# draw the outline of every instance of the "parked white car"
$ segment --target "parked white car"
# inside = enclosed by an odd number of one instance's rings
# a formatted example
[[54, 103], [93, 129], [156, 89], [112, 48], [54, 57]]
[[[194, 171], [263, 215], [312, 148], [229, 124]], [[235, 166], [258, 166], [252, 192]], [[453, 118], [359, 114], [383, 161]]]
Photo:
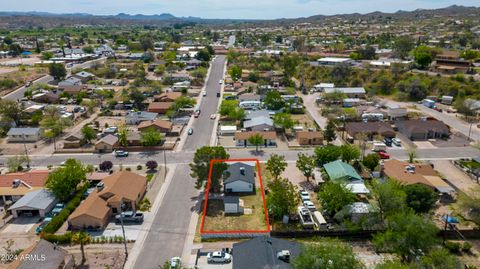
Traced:
[[181, 258], [179, 257], [172, 257], [170, 261], [170, 268], [172, 268], [173, 269], [181, 266]]
[[308, 192], [306, 191], [300, 191], [300, 195], [303, 202], [308, 201], [310, 201], [310, 197]]
[[309, 201], [304, 201], [304, 205], [308, 210], [312, 211], [316, 211], [316, 208], [313, 202]]
[[211, 252], [207, 254], [207, 261], [210, 263], [227, 263], [231, 262], [231, 255], [223, 251], [217, 251], [215, 252]]
[[206, 91], [202, 91], [202, 95], [205, 96], [207, 95], [207, 92]]

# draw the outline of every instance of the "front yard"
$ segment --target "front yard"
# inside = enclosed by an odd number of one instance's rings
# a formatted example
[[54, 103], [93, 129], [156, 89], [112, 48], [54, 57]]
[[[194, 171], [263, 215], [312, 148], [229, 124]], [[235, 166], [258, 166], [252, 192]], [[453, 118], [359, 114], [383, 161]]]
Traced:
[[244, 195], [239, 197], [243, 202], [244, 214], [236, 215], [224, 215], [224, 209], [223, 200], [215, 199], [209, 199], [207, 206], [207, 213], [205, 217], [204, 231], [224, 231], [247, 230], [254, 230], [259, 231], [268, 229], [265, 215], [263, 202], [260, 188], [259, 187], [254, 195]]

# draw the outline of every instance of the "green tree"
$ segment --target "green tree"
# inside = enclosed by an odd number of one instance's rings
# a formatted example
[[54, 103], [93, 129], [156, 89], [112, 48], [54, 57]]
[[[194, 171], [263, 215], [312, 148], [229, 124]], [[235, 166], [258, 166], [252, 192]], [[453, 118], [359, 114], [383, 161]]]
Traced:
[[283, 65], [285, 77], [289, 78], [295, 75], [295, 72], [297, 67], [300, 63], [301, 60], [300, 59], [297, 54], [291, 54], [283, 57]]
[[340, 147], [341, 154], [341, 158], [343, 162], [349, 163], [353, 160], [359, 159], [360, 157], [360, 150], [356, 145], [350, 144], [345, 144]]
[[398, 57], [401, 59], [405, 59], [407, 57], [414, 47], [414, 40], [409, 36], [401, 36], [397, 38], [396, 38], [393, 45], [393, 53]]
[[468, 195], [462, 192], [459, 193], [458, 202], [458, 208], [463, 214], [466, 220], [471, 221], [477, 225], [477, 227], [480, 227], [480, 193], [475, 191], [471, 191]]
[[236, 65], [235, 65], [231, 67], [229, 71], [229, 74], [234, 81], [238, 81], [242, 76], [242, 68], [240, 66]]
[[74, 159], [68, 159], [63, 167], [56, 168], [53, 172], [49, 174], [45, 184], [47, 189], [51, 190], [58, 199], [62, 201], [65, 201], [76, 191], [80, 184], [86, 181], [86, 176], [87, 168], [80, 162]]
[[372, 171], [377, 167], [380, 161], [380, 158], [378, 154], [376, 153], [373, 153], [369, 154], [363, 158], [363, 165]]
[[128, 145], [128, 132], [129, 132], [125, 125], [121, 125], [123, 126], [120, 126], [118, 134], [119, 142], [120, 145], [124, 147], [127, 147]]
[[70, 119], [61, 117], [61, 116], [56, 107], [52, 106], [48, 106], [44, 111], [44, 118], [40, 121], [40, 125], [44, 130], [44, 137], [51, 138], [56, 137], [63, 133], [63, 130], [67, 127], [73, 124]]
[[91, 46], [86, 46], [82, 48], [83, 52], [88, 53], [86, 54], [90, 54], [94, 53], [94, 48]]
[[273, 153], [267, 161], [266, 164], [266, 170], [270, 172], [270, 174], [275, 178], [273, 179], [278, 179], [282, 172], [284, 172], [287, 166], [287, 164], [285, 160], [285, 156], [280, 155], [276, 154]]
[[309, 180], [309, 179], [313, 172], [316, 166], [315, 161], [315, 156], [309, 156], [305, 154], [301, 153], [298, 153], [298, 158], [296, 162], [296, 166], [302, 173], [306, 178], [308, 182]]
[[406, 209], [406, 194], [401, 185], [393, 180], [389, 179], [384, 182], [381, 182], [377, 180], [372, 181], [372, 197], [375, 202], [373, 205], [376, 209], [382, 222], [388, 217], [401, 212]]
[[89, 143], [96, 137], [96, 133], [94, 129], [90, 126], [88, 125], [84, 125], [81, 130], [81, 132], [83, 136], [84, 139]]
[[62, 80], [66, 77], [67, 73], [67, 71], [64, 65], [60, 63], [52, 63], [50, 64], [49, 65], [49, 73], [54, 79], [58, 81]]
[[264, 100], [264, 103], [267, 108], [271, 110], [278, 110], [284, 107], [285, 106], [285, 102], [278, 91], [271, 91], [267, 93]]
[[256, 147], [256, 152], [258, 152], [258, 148], [265, 143], [265, 139], [264, 138], [260, 133], [256, 133], [248, 138], [248, 142]]
[[297, 206], [300, 202], [300, 199], [298, 195], [296, 186], [292, 184], [289, 180], [282, 178], [278, 178], [271, 181], [267, 184], [269, 191], [267, 198], [268, 211], [277, 219], [281, 219], [285, 215], [287, 215], [294, 212]]
[[407, 205], [411, 208], [417, 213], [426, 213], [433, 209], [435, 205], [439, 198], [439, 195], [435, 191], [424, 185], [414, 184], [412, 185], [408, 185], [404, 187], [407, 196], [406, 199]]
[[148, 128], [148, 129], [142, 132], [141, 133], [141, 141], [143, 146], [147, 146], [147, 147], [151, 146], [155, 146], [159, 145], [163, 138], [162, 134], [156, 130], [152, 128]]
[[196, 56], [196, 59], [207, 62], [210, 61], [211, 57], [211, 55], [207, 48], [200, 50], [199, 50]]
[[20, 125], [22, 116], [23, 110], [21, 103], [16, 101], [4, 99], [0, 99], [0, 114], [5, 120], [9, 120], [14, 122], [16, 126]]
[[380, 264], [375, 265], [375, 269], [411, 269], [408, 264], [405, 264], [400, 261], [394, 260], [387, 260], [389, 261], [385, 261]]
[[387, 229], [383, 232], [376, 233], [373, 238], [373, 243], [377, 251], [384, 251], [397, 254], [405, 261], [412, 261], [415, 257], [427, 252], [438, 243], [436, 237], [438, 230], [435, 224], [425, 217], [417, 215], [411, 211], [407, 210], [391, 216], [387, 218]]
[[85, 255], [84, 246], [89, 244], [91, 241], [91, 237], [88, 233], [81, 231], [82, 232], [77, 232], [73, 234], [71, 240], [73, 244], [80, 244], [80, 248], [82, 257], [81, 264], [82, 265], [85, 263], [86, 259]]
[[136, 89], [131, 89], [130, 93], [129, 94], [129, 99], [134, 101], [133, 102], [133, 103], [136, 108], [142, 108], [143, 106], [143, 101], [145, 100], [145, 96], [144, 95], [140, 90]]
[[54, 54], [52, 52], [46, 51], [42, 53], [41, 59], [44, 60], [49, 60], [54, 57]]
[[301, 251], [300, 255], [292, 261], [293, 268], [298, 269], [318, 269], [322, 268], [335, 269], [363, 269], [364, 266], [354, 253], [350, 245], [347, 244], [336, 239], [321, 238], [318, 242], [312, 243], [304, 246]]
[[7, 158], [7, 166], [9, 170], [10, 173], [19, 172], [17, 171], [23, 170], [23, 164], [27, 163], [28, 164], [29, 163], [29, 159], [27, 155], [17, 155]]
[[416, 63], [423, 69], [427, 68], [433, 60], [438, 52], [438, 49], [433, 48], [423, 45], [421, 45], [416, 48], [413, 53], [415, 60]]
[[340, 147], [333, 145], [328, 145], [324, 147], [316, 147], [314, 151], [317, 163], [317, 165], [322, 166], [327, 163], [332, 162], [339, 159], [340, 158], [342, 153]]
[[292, 118], [291, 114], [287, 113], [276, 113], [273, 117], [273, 122], [275, 125], [280, 127], [286, 130], [286, 129], [290, 129], [294, 127], [295, 122]]
[[454, 255], [451, 254], [447, 249], [443, 248], [434, 248], [426, 255], [421, 258], [422, 268], [429, 269], [460, 269], [465, 268], [461, 261]]
[[333, 121], [331, 120], [329, 120], [324, 130], [324, 133], [323, 133], [325, 140], [329, 143], [336, 140], [337, 136], [336, 135], [335, 129], [335, 125]]
[[322, 205], [322, 208], [326, 210], [332, 216], [346, 206], [355, 202], [355, 195], [343, 185], [331, 182], [328, 182], [323, 185], [321, 190], [318, 195], [319, 200]]
[[412, 148], [407, 151], [407, 152], [409, 163], [414, 163], [417, 156], [417, 153], [415, 148]]
[[[196, 188], [201, 188], [208, 179], [209, 172], [210, 168], [210, 160], [224, 160], [229, 158], [230, 156], [223, 147], [219, 146], [213, 147], [209, 146], [205, 146], [200, 148], [195, 152], [193, 160], [190, 164], [191, 174], [190, 172], [191, 177], [196, 178]], [[211, 181], [211, 188], [216, 191], [220, 190], [221, 186], [220, 179], [223, 173], [229, 166], [224, 162], [214, 162], [213, 167]]]

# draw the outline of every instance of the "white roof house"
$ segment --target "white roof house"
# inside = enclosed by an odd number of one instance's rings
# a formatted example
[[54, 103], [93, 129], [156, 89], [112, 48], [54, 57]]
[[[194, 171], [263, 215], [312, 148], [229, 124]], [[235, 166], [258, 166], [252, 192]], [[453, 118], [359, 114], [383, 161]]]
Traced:
[[353, 61], [349, 58], [331, 57], [326, 57], [316, 60], [321, 64], [334, 64], [343, 63], [347, 63]]

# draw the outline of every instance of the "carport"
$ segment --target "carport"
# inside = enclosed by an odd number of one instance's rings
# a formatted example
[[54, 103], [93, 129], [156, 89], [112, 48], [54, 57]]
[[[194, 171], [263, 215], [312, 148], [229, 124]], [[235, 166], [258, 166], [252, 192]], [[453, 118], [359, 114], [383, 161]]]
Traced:
[[9, 208], [14, 218], [21, 216], [36, 216], [45, 217], [46, 213], [50, 211], [55, 205], [57, 200], [54, 195], [50, 191], [42, 189], [30, 192], [25, 195]]

